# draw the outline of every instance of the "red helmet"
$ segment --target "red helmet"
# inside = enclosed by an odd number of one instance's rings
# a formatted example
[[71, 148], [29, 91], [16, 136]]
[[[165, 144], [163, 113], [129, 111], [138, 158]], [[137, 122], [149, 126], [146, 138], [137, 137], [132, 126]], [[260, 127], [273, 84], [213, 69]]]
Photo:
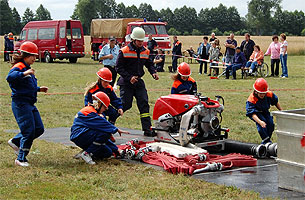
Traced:
[[25, 42], [21, 45], [19, 50], [22, 52], [23, 52], [34, 55], [38, 55], [38, 49], [37, 45], [32, 42], [26, 41], [28, 42]]
[[178, 70], [178, 73], [182, 76], [190, 76], [191, 74], [191, 72], [189, 64], [185, 63], [187, 62], [182, 62], [178, 67], [177, 72]]
[[267, 93], [269, 88], [268, 87], [267, 81], [263, 78], [258, 78], [253, 85], [254, 90], [260, 93]]
[[98, 77], [107, 82], [112, 82], [112, 75], [111, 71], [107, 68], [105, 67], [101, 69], [96, 73]]
[[94, 94], [93, 97], [94, 97], [99, 101], [106, 106], [107, 109], [110, 104], [110, 98], [103, 92], [98, 92]]

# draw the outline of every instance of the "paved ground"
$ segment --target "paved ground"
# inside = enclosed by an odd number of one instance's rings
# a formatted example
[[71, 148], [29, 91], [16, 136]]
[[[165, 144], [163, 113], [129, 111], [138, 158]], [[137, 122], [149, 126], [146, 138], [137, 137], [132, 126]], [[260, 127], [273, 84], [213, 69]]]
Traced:
[[[247, 167], [217, 172], [210, 172], [194, 175], [193, 174], [193, 178], [201, 179], [206, 181], [211, 182], [218, 184], [223, 184], [229, 186], [235, 186], [242, 189], [249, 190], [253, 190], [260, 193], [261, 197], [277, 197], [281, 199], [305, 199], [305, 194], [278, 188], [278, 174], [277, 165], [274, 159], [258, 159], [258, 166], [254, 167]], [[51, 129], [47, 129], [45, 132], [40, 138], [41, 139], [52, 142], [60, 143], [64, 145], [75, 145], [69, 139], [70, 132], [70, 128], [55, 128]], [[132, 139], [137, 138], [144, 141], [151, 141], [152, 138], [143, 136], [142, 132], [138, 130], [134, 130], [124, 129], [130, 131], [130, 135], [123, 134], [120, 138], [117, 133], [115, 136], [116, 140], [116, 144], [122, 144]], [[162, 170], [160, 167], [154, 166], [154, 168]], [[127, 161], [134, 163], [140, 163], [135, 161]], [[148, 164], [142, 163], [146, 165]]]

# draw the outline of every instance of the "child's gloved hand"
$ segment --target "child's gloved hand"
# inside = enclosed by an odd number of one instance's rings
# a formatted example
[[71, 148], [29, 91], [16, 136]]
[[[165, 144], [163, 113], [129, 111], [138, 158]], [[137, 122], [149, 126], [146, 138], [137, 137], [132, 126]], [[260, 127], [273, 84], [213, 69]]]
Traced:
[[122, 116], [124, 112], [123, 113], [123, 109], [118, 109], [118, 113]]

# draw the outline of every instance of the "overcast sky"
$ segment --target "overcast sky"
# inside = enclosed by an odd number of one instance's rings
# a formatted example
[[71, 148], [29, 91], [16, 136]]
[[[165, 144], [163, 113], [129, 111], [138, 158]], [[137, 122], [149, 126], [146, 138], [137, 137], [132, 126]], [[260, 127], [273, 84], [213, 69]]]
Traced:
[[[242, 17], [247, 14], [247, 0], [162, 0], [164, 1], [148, 0], [144, 1], [138, 0], [116, 0], [117, 4], [123, 2], [125, 6], [130, 6], [134, 4], [138, 7], [141, 3], [146, 3], [150, 4], [153, 8], [158, 10], [169, 7], [172, 11], [173, 9], [182, 7], [185, 5], [189, 7], [193, 7], [199, 12], [202, 8], [206, 8], [217, 7], [221, 3], [228, 7], [231, 6], [235, 6]], [[26, 8], [29, 7], [34, 13], [41, 3], [51, 14], [52, 19], [70, 19], [70, 17], [73, 13], [73, 11], [78, 0], [9, 0], [9, 4], [11, 8], [16, 7], [19, 14], [22, 17]], [[283, 0], [281, 5], [283, 10], [287, 10], [292, 11], [297, 10], [301, 10], [305, 13], [305, 4], [304, 0]]]

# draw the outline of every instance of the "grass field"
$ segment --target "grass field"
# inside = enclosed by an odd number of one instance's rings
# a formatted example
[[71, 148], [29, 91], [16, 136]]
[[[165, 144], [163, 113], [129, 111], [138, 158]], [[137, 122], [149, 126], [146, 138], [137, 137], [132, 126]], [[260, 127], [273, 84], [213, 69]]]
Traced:
[[[287, 39], [289, 45], [288, 47], [288, 51], [289, 55], [305, 55], [305, 37], [297, 36], [288, 36]], [[192, 46], [195, 51], [197, 51], [198, 44], [203, 41], [203, 36], [178, 36], [178, 38], [182, 43], [182, 49], [185, 50]], [[254, 40], [256, 44], [260, 45], [261, 49], [265, 52], [269, 46], [269, 45], [272, 41], [272, 36], [253, 36], [250, 38]], [[90, 36], [85, 36], [85, 49], [86, 53], [91, 51], [90, 44]], [[226, 41], [226, 36], [217, 36], [217, 37], [220, 41], [221, 46], [222, 50], [221, 50], [224, 54], [225, 48], [222, 44]], [[4, 47], [4, 41], [3, 36], [0, 36], [0, 51], [3, 51]], [[244, 36], [235, 36], [236, 41], [237, 39], [238, 44], [239, 46], [244, 39]], [[172, 40], [172, 36], [170, 36], [171, 42]]]
[[[39, 140], [36, 139], [28, 158], [32, 167], [25, 169], [15, 167], [13, 163], [15, 158], [14, 154], [8, 146], [7, 141], [14, 134], [4, 131], [8, 129], [18, 129], [10, 107], [11, 101], [9, 94], [10, 90], [5, 78], [10, 67], [8, 63], [4, 63], [1, 57], [0, 66], [0, 106], [1, 110], [0, 117], [0, 199], [259, 199], [259, 194], [252, 192], [242, 191], [238, 188], [212, 184], [180, 175], [176, 176], [139, 165], [133, 165], [113, 159], [100, 162], [95, 166], [89, 166], [82, 162], [73, 160], [72, 156], [77, 153], [78, 149]], [[49, 95], [39, 94], [37, 105], [46, 128], [63, 127], [71, 127], [74, 116], [83, 106], [83, 94], [60, 94], [64, 92], [80, 93], [84, 91], [85, 85], [96, 80], [95, 72], [102, 66], [87, 58], [81, 58], [75, 65], [64, 61], [49, 64], [36, 62], [32, 66], [36, 71], [36, 75], [40, 86], [44, 85], [49, 87]], [[199, 64], [192, 64], [193, 77], [197, 81], [199, 92], [212, 98], [216, 95], [222, 95], [225, 100], [225, 110], [223, 114], [223, 127], [230, 128], [229, 138], [249, 142], [260, 143], [260, 138], [253, 122], [245, 117], [245, 103], [252, 90], [252, 85], [256, 79], [251, 77], [245, 80], [240, 79], [240, 72], [236, 81], [223, 79], [212, 80], [205, 76], [197, 74]], [[278, 96], [283, 109], [305, 108], [305, 71], [304, 66], [305, 56], [288, 56], [289, 79], [271, 78], [267, 79], [270, 87]], [[172, 81], [169, 72], [160, 73], [160, 80], [155, 82], [147, 72], [144, 78], [149, 94], [149, 101], [152, 112], [155, 101], [162, 95], [167, 95], [170, 91]], [[140, 129], [139, 114], [134, 101], [134, 107], [125, 113], [117, 122], [117, 126], [136, 129]], [[269, 56], [265, 62], [270, 63]], [[275, 135], [272, 141], [276, 141]]]

